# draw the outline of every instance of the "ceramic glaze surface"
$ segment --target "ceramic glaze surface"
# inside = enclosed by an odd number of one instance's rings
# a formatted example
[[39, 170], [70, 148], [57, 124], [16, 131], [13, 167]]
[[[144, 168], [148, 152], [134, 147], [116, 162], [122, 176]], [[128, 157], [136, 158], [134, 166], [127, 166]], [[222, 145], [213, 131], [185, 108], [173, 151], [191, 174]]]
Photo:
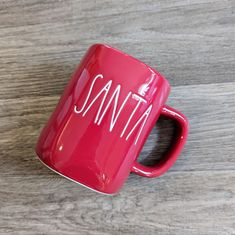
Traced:
[[[143, 63], [128, 55], [106, 45], [96, 44], [89, 49], [66, 88], [55, 110], [41, 133], [36, 149], [37, 154], [46, 165], [62, 175], [97, 191], [109, 194], [116, 193], [121, 187], [131, 171], [146, 177], [155, 177], [160, 175], [173, 165], [185, 142], [188, 130], [188, 123], [185, 117], [175, 110], [164, 105], [169, 94], [170, 88], [169, 84], [159, 73]], [[180, 130], [178, 138], [167, 156], [155, 167], [145, 167], [135, 161], [138, 156], [148, 135], [158, 119], [159, 115], [164, 115], [177, 121]]]

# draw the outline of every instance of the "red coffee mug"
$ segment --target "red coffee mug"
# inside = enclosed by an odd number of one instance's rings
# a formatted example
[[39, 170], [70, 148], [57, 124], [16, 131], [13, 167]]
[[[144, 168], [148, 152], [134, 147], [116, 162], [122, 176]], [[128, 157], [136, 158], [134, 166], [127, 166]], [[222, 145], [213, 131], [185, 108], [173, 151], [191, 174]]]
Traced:
[[[142, 62], [118, 50], [106, 45], [97, 44], [90, 47], [65, 90], [56, 108], [42, 132], [37, 144], [36, 151], [41, 161], [52, 170], [69, 179], [96, 191], [108, 194], [116, 193], [127, 178], [130, 172], [147, 177], [156, 177], [167, 171], [175, 162], [185, 143], [188, 132], [188, 121], [184, 115], [170, 107], [165, 105], [170, 89], [169, 83], [158, 72]], [[168, 154], [159, 163], [152, 167], [144, 166], [137, 162], [137, 158], [150, 132], [158, 119], [160, 114], [176, 121], [179, 125], [180, 131], [176, 140]]]

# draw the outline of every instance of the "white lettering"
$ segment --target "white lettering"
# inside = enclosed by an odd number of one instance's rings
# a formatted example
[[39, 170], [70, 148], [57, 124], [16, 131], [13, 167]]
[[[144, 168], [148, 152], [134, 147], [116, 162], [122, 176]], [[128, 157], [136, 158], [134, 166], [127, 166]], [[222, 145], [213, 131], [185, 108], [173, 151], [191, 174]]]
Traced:
[[90, 89], [88, 93], [88, 96], [87, 96], [85, 101], [81, 109], [79, 110], [77, 110], [77, 106], [75, 104], [74, 111], [74, 112], [78, 114], [82, 112], [85, 107], [90, 96], [93, 89], [93, 87], [95, 83], [98, 78], [103, 78], [103, 75], [102, 74], [98, 74], [94, 79], [92, 82]]
[[99, 115], [100, 112], [102, 107], [107, 95], [112, 83], [112, 80], [110, 80], [100, 91], [92, 101], [83, 113], [82, 116], [84, 117], [88, 111], [99, 97], [100, 97], [101, 94], [104, 93], [104, 95], [98, 111], [95, 119], [95, 123], [97, 123], [97, 122]]
[[[111, 132], [112, 131], [119, 116], [122, 110], [125, 105], [131, 94], [131, 92], [129, 92], [122, 104], [117, 113], [115, 117], [115, 115], [117, 107], [118, 100], [120, 92], [121, 85], [118, 85], [110, 99], [101, 116], [97, 124], [100, 125], [101, 122], [110, 105], [113, 100], [114, 99], [114, 105], [111, 119], [109, 131]], [[114, 98], [115, 97], [115, 100]]]
[[[107, 98], [109, 92], [112, 85], [112, 80], [109, 80], [92, 100], [88, 103], [92, 94], [94, 86], [98, 78], [103, 78], [103, 74], [98, 74], [93, 80], [87, 96], [80, 110], [78, 108], [75, 104], [74, 109], [74, 113], [82, 115], [83, 118], [89, 111], [96, 101], [103, 95], [102, 100], [98, 103], [99, 107], [96, 115], [94, 121], [95, 124], [100, 125], [109, 108], [112, 108], [112, 114], [109, 127], [109, 132], [112, 132], [117, 122], [120, 115], [123, 111], [130, 97], [138, 102], [135, 106], [129, 116], [122, 130], [120, 137], [121, 138], [126, 135], [126, 142], [134, 132], [139, 125], [140, 125], [135, 141], [135, 146], [138, 141], [144, 127], [151, 112], [152, 108], [152, 104], [150, 104], [143, 114], [142, 114], [138, 120], [127, 135], [126, 132], [129, 126], [132, 125], [131, 122], [133, 118], [141, 104], [145, 104], [148, 102], [141, 96], [136, 94], [131, 91], [129, 91], [123, 102], [121, 104], [119, 109], [117, 111], [117, 106], [118, 106], [121, 89], [121, 85], [118, 84], [111, 96], [108, 102], [103, 109], [104, 104]], [[112, 102], [114, 104], [111, 106]]]
[[145, 102], [146, 104], [146, 100], [139, 96], [140, 95], [134, 94], [133, 93], [133, 97], [137, 100], [138, 100], [138, 104], [137, 102], [136, 106], [132, 112], [122, 132], [120, 136], [122, 138], [125, 133], [126, 130], [132, 118], [139, 107], [139, 104], [140, 106], [141, 102]]
[[142, 131], [143, 127], [144, 127], [147, 120], [152, 109], [152, 104], [151, 104], [144, 113], [139, 119], [134, 126], [127, 136], [126, 139], [127, 141], [135, 129], [139, 124], [142, 120], [143, 118], [144, 120], [138, 133], [137, 137], [135, 141], [135, 145], [136, 144]]

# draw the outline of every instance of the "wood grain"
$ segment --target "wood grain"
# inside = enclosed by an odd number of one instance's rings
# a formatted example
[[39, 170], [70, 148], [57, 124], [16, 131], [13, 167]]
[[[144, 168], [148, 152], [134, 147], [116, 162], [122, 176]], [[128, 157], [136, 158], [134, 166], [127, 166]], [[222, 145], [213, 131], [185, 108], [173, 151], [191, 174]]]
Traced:
[[[235, 32], [234, 1], [186, 0], [161, 1], [137, 0], [120, 1], [32, 0], [17, 1], [9, 0], [0, 2], [0, 234], [115, 234], [180, 234], [230, 235], [235, 233], [235, 102]], [[111, 197], [100, 195], [67, 180], [50, 171], [39, 162], [34, 152], [34, 147], [39, 133], [55, 106], [64, 87], [85, 51], [91, 44], [98, 42], [103, 42], [119, 48], [146, 62], [164, 74], [173, 86], [168, 104], [182, 111], [190, 119], [190, 132], [188, 142], [178, 161], [168, 173], [157, 179], [147, 179], [132, 174], [119, 194]], [[139, 158], [145, 164], [152, 165], [169, 147], [174, 131], [173, 123], [161, 118], [149, 137]]]
[[[234, 194], [234, 171], [213, 171], [209, 172], [186, 172], [170, 173], [156, 180], [151, 180], [138, 177], [133, 175], [129, 180], [119, 195], [111, 197], [98, 194], [77, 185], [59, 177], [50, 174], [46, 175], [33, 175], [21, 177], [13, 176], [1, 178], [0, 182], [2, 190], [1, 195], [1, 211], [0, 216], [2, 233], [25, 234], [141, 234], [230, 234], [234, 234], [235, 209]], [[46, 172], [47, 170], [43, 168], [42, 171]]]

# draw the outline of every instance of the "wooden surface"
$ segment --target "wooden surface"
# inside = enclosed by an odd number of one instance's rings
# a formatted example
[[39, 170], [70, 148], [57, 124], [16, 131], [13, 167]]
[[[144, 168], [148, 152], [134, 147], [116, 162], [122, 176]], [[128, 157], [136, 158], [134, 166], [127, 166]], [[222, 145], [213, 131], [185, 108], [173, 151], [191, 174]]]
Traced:
[[[208, 0], [150, 1], [138, 1], [134, 0], [122, 1], [29, 0], [15, 1], [0, 1], [0, 234], [103, 234], [180, 234], [230, 235], [235, 233], [235, 50], [235, 1], [224, 0], [212, 1]], [[88, 47], [94, 42], [104, 42], [125, 51], [142, 60], [157, 69], [168, 78], [172, 86], [172, 91], [167, 103], [187, 114], [191, 126], [189, 138], [185, 148], [178, 161], [170, 171], [158, 179], [147, 179], [132, 174], [119, 194], [115, 196], [104, 196], [77, 185], [55, 174], [42, 165], [35, 157], [34, 148], [40, 130], [50, 115], [73, 71]], [[151, 134], [142, 152], [140, 159], [147, 164], [152, 164], [157, 157], [162, 154], [169, 145], [174, 129], [172, 122], [161, 119]]]

